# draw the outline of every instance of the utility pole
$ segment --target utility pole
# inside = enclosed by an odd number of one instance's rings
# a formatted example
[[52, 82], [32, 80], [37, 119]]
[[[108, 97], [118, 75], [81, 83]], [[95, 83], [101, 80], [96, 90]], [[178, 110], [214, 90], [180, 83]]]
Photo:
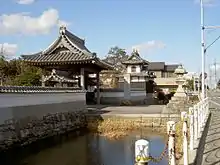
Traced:
[[217, 83], [217, 65], [216, 67], [217, 63], [215, 58], [214, 65], [214, 75], [215, 79], [214, 77], [215, 83], [216, 85]]
[[205, 35], [204, 18], [204, 13], [203, 0], [200, 0], [200, 5], [201, 9], [200, 10], [201, 14], [200, 12], [201, 16], [201, 42], [202, 48], [201, 46], [202, 55], [201, 53], [202, 63], [202, 74], [201, 78], [202, 80], [201, 79], [202, 90], [202, 94], [201, 96], [203, 100], [205, 97], [205, 55], [206, 51], [205, 47], [205, 43], [204, 39]]
[[202, 61], [201, 59], [202, 67], [202, 75], [201, 77], [202, 81], [201, 79], [202, 90], [202, 94], [201, 96], [203, 100], [206, 96], [205, 95], [205, 56], [208, 48], [210, 48], [216, 41], [220, 39], [220, 34], [210, 45], [206, 46], [205, 45], [205, 30], [208, 29], [215, 29], [220, 28], [220, 26], [204, 26], [204, 9], [203, 0], [200, 0], [200, 8], [201, 24], [201, 52], [202, 50], [201, 55]]
[[211, 65], [209, 65], [209, 86], [211, 89], [212, 85], [212, 74]]
[[219, 62], [218, 64], [215, 58], [213, 65], [212, 63], [212, 66], [214, 66], [214, 81], [215, 89], [218, 81], [217, 69], [217, 65], [219, 65]]

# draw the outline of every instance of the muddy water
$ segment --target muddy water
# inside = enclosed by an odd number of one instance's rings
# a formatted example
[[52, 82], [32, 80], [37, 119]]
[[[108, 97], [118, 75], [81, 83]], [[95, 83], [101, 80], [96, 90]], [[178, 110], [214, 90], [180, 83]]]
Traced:
[[[130, 135], [119, 140], [110, 140], [104, 137], [92, 134], [85, 134], [80, 136], [76, 138], [70, 137], [63, 137], [56, 140], [56, 145], [51, 141], [55, 141], [50, 139], [43, 143], [39, 143], [35, 145], [28, 149], [19, 150], [15, 151], [9, 155], [3, 157], [1, 161], [1, 165], [134, 165], [134, 142], [138, 139], [140, 139], [140, 134], [136, 132], [130, 133]], [[150, 152], [152, 156], [159, 156], [163, 150], [165, 145], [165, 140], [163, 136], [150, 132], [142, 133], [142, 137], [150, 141]], [[165, 158], [159, 163], [154, 163], [150, 162], [149, 165], [157, 164], [158, 165], [167, 165], [167, 159]], [[47, 144], [47, 148], [43, 147]]]

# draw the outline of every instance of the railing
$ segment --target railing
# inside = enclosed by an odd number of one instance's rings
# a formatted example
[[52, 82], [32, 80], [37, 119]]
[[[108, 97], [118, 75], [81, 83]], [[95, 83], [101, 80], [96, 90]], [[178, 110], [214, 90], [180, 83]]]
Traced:
[[[188, 149], [193, 150], [198, 147], [199, 141], [205, 128], [210, 112], [209, 109], [209, 98], [205, 98], [205, 99], [199, 102], [195, 105], [192, 107], [190, 107], [188, 112], [181, 112], [181, 118], [183, 122], [183, 129], [182, 127], [183, 135], [182, 143], [183, 151], [183, 163], [184, 165], [188, 165], [189, 164], [188, 155]], [[174, 142], [173, 138], [175, 138], [175, 124], [177, 124], [173, 121], [168, 121], [168, 126], [169, 132], [174, 132], [171, 134], [169, 133], [169, 148], [168, 152], [170, 153], [175, 150]], [[172, 154], [170, 154], [171, 156], [169, 160], [169, 165], [176, 165], [176, 163], [175, 156], [172, 156]], [[189, 147], [188, 144], [188, 136], [189, 138]], [[188, 128], [189, 126], [189, 130], [188, 132]]]
[[34, 86], [0, 86], [0, 93], [68, 93], [85, 92], [79, 88], [71, 87], [50, 87]]
[[[176, 165], [178, 157], [176, 152], [175, 141], [177, 140], [175, 136], [176, 132], [175, 128], [177, 124], [182, 124], [182, 139], [181, 139], [183, 155], [182, 154], [183, 162], [180, 163], [184, 165], [189, 165], [188, 154], [188, 149], [193, 150], [198, 147], [199, 142], [198, 144], [200, 138], [201, 138], [203, 132], [210, 113], [209, 108], [209, 98], [206, 98], [198, 103], [192, 107], [190, 107], [188, 112], [184, 111], [185, 112], [181, 112], [181, 120], [176, 122], [174, 121], [168, 121], [167, 124], [167, 128], [168, 140], [164, 150], [158, 158], [153, 158], [155, 157], [150, 156], [149, 147], [149, 141], [142, 139], [136, 141], [135, 144], [135, 160], [137, 165], [142, 164], [146, 164], [150, 161], [156, 162], [160, 162], [164, 157], [167, 157], [169, 165]], [[189, 139], [189, 146], [188, 143], [188, 137]], [[188, 132], [188, 128], [189, 126], [189, 130]]]

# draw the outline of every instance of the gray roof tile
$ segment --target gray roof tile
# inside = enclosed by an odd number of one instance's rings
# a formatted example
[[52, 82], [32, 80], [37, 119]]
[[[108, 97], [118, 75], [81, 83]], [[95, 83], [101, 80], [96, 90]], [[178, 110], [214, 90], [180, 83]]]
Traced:
[[170, 72], [174, 72], [176, 68], [178, 68], [179, 65], [175, 64], [171, 65], [165, 65], [165, 70], [169, 72], [170, 70]]
[[[97, 57], [87, 49], [85, 45], [85, 41], [76, 36], [64, 28], [57, 39], [44, 51], [42, 51], [38, 53], [30, 55], [22, 55], [23, 59], [27, 62], [31, 62], [32, 64], [37, 65], [40, 63], [45, 63], [45, 62], [49, 63], [58, 62], [72, 62], [70, 63], [78, 62], [76, 63], [81, 62], [83, 63], [85, 61], [94, 62], [94, 64], [104, 68], [112, 69], [112, 67], [108, 64], [104, 62]], [[59, 49], [63, 48], [63, 47], [67, 49], [65, 51], [59, 50]]]
[[165, 68], [165, 62], [150, 62], [148, 68], [150, 71], [155, 71], [164, 70]]

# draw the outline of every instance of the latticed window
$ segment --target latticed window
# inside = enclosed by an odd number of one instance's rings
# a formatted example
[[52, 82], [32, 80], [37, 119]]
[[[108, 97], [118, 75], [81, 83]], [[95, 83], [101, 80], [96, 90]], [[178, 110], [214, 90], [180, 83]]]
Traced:
[[136, 66], [132, 66], [131, 68], [131, 72], [136, 72]]

